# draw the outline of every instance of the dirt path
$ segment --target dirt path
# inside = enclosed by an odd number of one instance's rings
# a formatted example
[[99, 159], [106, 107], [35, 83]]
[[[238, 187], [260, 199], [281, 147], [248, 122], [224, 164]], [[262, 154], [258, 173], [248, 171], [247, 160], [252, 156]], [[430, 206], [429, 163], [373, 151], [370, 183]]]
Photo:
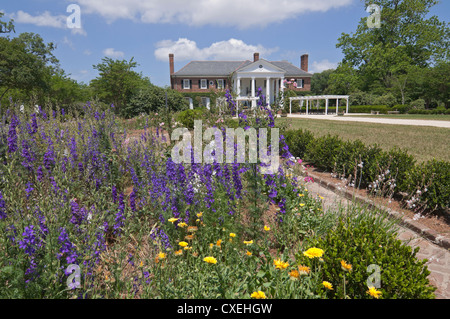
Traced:
[[287, 116], [289, 118], [315, 119], [325, 120], [344, 121], [367, 122], [373, 123], [388, 124], [401, 125], [424, 126], [432, 126], [437, 127], [450, 128], [450, 121], [428, 120], [399, 119], [381, 118], [369, 118], [344, 116], [328, 115], [308, 115], [292, 114]]

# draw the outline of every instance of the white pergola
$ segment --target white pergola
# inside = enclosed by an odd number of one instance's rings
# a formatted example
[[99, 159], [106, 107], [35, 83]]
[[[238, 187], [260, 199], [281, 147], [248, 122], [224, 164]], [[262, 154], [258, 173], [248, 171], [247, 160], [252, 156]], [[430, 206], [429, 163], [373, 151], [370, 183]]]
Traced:
[[303, 105], [303, 102], [306, 101], [306, 115], [308, 115], [308, 107], [311, 102], [311, 106], [312, 105], [312, 101], [317, 101], [317, 103], [321, 100], [325, 100], [325, 113], [327, 116], [328, 110], [328, 101], [331, 99], [336, 99], [336, 115], [338, 112], [339, 104], [339, 100], [341, 99], [345, 99], [346, 101], [346, 113], [348, 113], [349, 101], [349, 96], [347, 95], [321, 95], [319, 96], [303, 96], [291, 97], [289, 98], [290, 102], [290, 114], [292, 114], [292, 101], [295, 100], [299, 100], [300, 102], [300, 109]]

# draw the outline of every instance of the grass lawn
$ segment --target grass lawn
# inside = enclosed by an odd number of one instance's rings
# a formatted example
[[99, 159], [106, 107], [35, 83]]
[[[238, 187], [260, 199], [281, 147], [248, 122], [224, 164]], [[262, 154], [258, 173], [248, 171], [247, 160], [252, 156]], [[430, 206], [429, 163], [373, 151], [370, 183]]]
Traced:
[[436, 114], [436, 115], [432, 114], [426, 115], [428, 114], [387, 114], [373, 115], [369, 114], [365, 115], [353, 115], [349, 114], [344, 116], [354, 117], [375, 118], [401, 119], [418, 120], [431, 120], [450, 121], [450, 115], [440, 115]]
[[396, 146], [407, 150], [409, 154], [413, 155], [418, 162], [426, 161], [434, 158], [448, 161], [450, 157], [450, 129], [444, 128], [421, 126], [396, 125], [355, 122], [344, 122], [340, 121], [284, 118], [278, 118], [276, 121], [277, 125], [287, 125], [287, 129], [306, 129], [312, 132], [318, 136], [328, 134], [337, 135], [346, 140], [354, 140], [358, 139], [368, 145], [373, 144], [377, 144], [384, 149], [388, 150]]

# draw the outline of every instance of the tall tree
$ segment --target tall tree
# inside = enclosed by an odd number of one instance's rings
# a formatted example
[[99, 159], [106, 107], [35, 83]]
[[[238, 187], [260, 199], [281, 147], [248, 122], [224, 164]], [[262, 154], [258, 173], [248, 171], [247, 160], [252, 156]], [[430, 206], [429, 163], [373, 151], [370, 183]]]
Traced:
[[[11, 19], [10, 21], [6, 22], [4, 22], [0, 20], [0, 35], [2, 33], [6, 33], [15, 32], [13, 21], [15, 20]], [[0, 19], [4, 16], [4, 13], [2, 12], [0, 12]]]
[[443, 60], [447, 61], [449, 57], [449, 41], [450, 29], [448, 23], [439, 21], [436, 16], [427, 17], [431, 7], [437, 4], [438, 0], [365, 0], [365, 7], [372, 3], [381, 7], [381, 24], [379, 28], [369, 28], [367, 24], [367, 16], [361, 19], [354, 34], [343, 33], [338, 40], [337, 47], [342, 49], [344, 56], [343, 62], [354, 68], [356, 68], [365, 81], [365, 88], [370, 88], [374, 81], [380, 82], [388, 89], [392, 84], [392, 77], [407, 73], [408, 65], [414, 65], [420, 67], [426, 67]]
[[93, 89], [94, 93], [102, 100], [107, 103], [112, 103], [119, 112], [127, 103], [133, 94], [140, 88], [151, 83], [149, 80], [131, 69], [136, 68], [137, 64], [131, 57], [130, 61], [124, 60], [116, 60], [106, 57], [102, 59], [102, 63], [92, 66], [99, 71], [99, 76], [91, 81], [90, 85]]

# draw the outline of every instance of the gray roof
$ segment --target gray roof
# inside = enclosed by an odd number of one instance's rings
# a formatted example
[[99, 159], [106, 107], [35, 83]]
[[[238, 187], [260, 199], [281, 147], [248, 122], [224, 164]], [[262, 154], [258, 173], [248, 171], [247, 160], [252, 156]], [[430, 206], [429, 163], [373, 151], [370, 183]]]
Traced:
[[[247, 60], [245, 61], [192, 61], [186, 65], [181, 69], [173, 74], [175, 76], [222, 76], [227, 77], [232, 73], [252, 63], [251, 61]], [[294, 76], [312, 76], [312, 74], [304, 71], [290, 63], [286, 61], [267, 61], [270, 63], [286, 71], [285, 77]]]
[[237, 69], [241, 67], [250, 63], [250, 61], [192, 61], [178, 71], [172, 75], [179, 76], [228, 76]]

